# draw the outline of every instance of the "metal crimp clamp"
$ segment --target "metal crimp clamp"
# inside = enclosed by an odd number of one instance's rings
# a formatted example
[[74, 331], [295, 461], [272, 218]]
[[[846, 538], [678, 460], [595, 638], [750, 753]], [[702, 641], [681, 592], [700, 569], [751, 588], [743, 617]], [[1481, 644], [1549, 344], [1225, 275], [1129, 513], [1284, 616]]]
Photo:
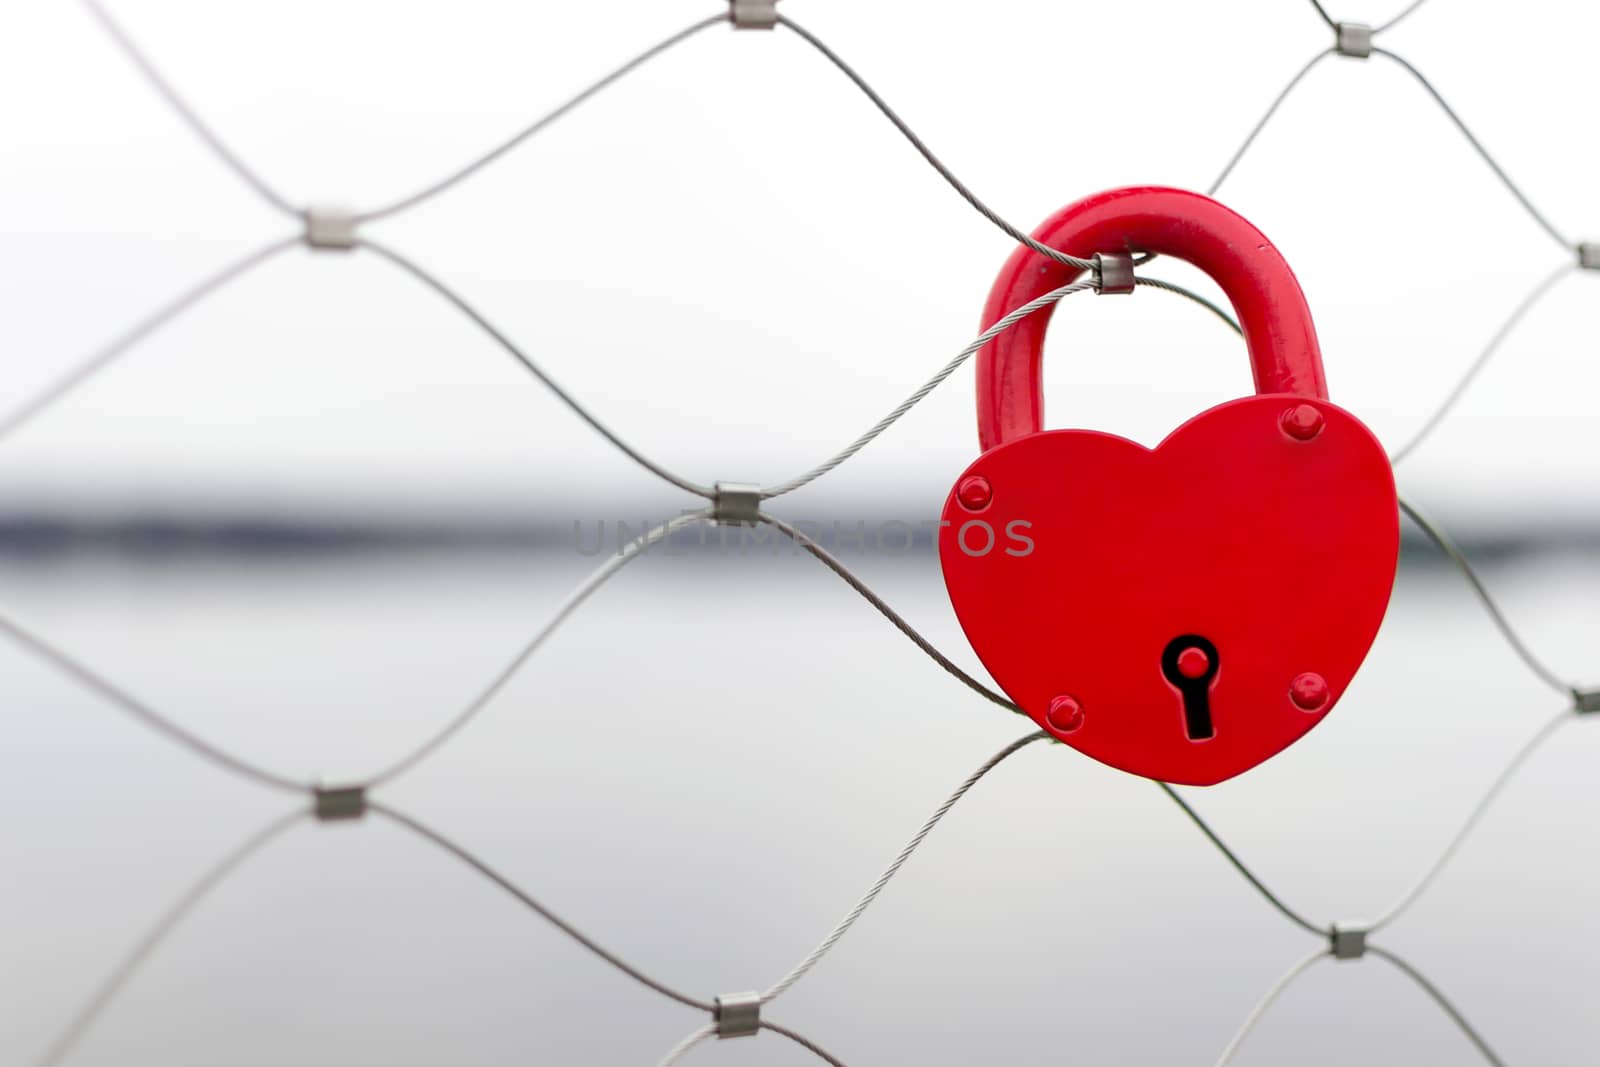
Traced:
[[777, 25], [779, 17], [776, 8], [777, 0], [730, 0], [730, 17], [735, 29], [752, 29], [771, 30]]
[[1091, 261], [1094, 265], [1097, 295], [1133, 293], [1135, 287], [1135, 279], [1132, 255], [1125, 253], [1099, 253], [1091, 257]]
[[1366, 938], [1368, 931], [1360, 928], [1343, 929], [1334, 924], [1329, 931], [1330, 952], [1336, 959], [1343, 960], [1361, 959], [1365, 954], [1367, 949]]
[[367, 812], [367, 802], [364, 786], [330, 787], [318, 786], [314, 791], [315, 801], [313, 812], [320, 822], [360, 819]]
[[304, 240], [309, 247], [316, 249], [347, 251], [354, 249], [357, 243], [356, 230], [359, 219], [355, 212], [348, 209], [323, 205], [307, 207], [303, 212], [304, 224]]
[[759, 486], [750, 484], [717, 482], [714, 486], [715, 491], [711, 516], [712, 521], [724, 525], [757, 525], [760, 521], [759, 511], [763, 493]]
[[715, 997], [713, 1014], [717, 1037], [720, 1039], [755, 1035], [760, 1029], [760, 1010], [762, 1002], [761, 994], [754, 991]]
[[1574, 710], [1580, 714], [1600, 713], [1600, 688], [1585, 690], [1575, 688], [1573, 692], [1574, 702]]
[[1339, 22], [1336, 27], [1336, 52], [1341, 55], [1356, 58], [1369, 58], [1373, 51], [1374, 30], [1370, 25], [1352, 22]]
[[1600, 270], [1600, 241], [1581, 242], [1577, 247], [1578, 261], [1580, 268], [1592, 270]]

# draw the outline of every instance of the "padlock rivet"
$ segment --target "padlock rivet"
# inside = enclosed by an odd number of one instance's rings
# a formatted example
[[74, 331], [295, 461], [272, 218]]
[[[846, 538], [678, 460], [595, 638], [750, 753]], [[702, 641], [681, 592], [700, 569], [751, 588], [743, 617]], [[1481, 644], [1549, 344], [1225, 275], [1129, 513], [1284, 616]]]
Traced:
[[973, 475], [962, 480], [957, 489], [957, 499], [966, 510], [975, 512], [980, 511], [988, 506], [992, 498], [992, 487], [989, 481], [981, 475]]
[[1210, 668], [1211, 664], [1210, 658], [1205, 651], [1198, 647], [1190, 646], [1179, 653], [1176, 662], [1177, 670], [1184, 678], [1197, 679], [1205, 675]]
[[1059, 732], [1072, 732], [1080, 728], [1084, 721], [1084, 712], [1080, 702], [1070, 695], [1061, 695], [1052, 699], [1047, 714], [1047, 721], [1051, 728]]
[[1280, 426], [1284, 433], [1297, 440], [1308, 441], [1317, 436], [1323, 429], [1326, 420], [1320, 409], [1310, 404], [1300, 404], [1284, 412], [1280, 419]]
[[1308, 672], [1296, 676], [1291, 683], [1289, 694], [1293, 703], [1302, 710], [1312, 712], [1319, 710], [1328, 702], [1330, 694], [1329, 688], [1324, 678], [1319, 674]]

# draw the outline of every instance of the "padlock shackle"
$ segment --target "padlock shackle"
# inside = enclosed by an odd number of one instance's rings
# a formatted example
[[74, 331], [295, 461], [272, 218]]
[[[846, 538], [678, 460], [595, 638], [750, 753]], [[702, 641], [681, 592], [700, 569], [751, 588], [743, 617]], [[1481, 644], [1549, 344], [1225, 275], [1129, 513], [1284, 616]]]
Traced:
[[[1290, 393], [1326, 400], [1327, 390], [1318, 343], [1305, 296], [1285, 259], [1253, 225], [1227, 207], [1201, 194], [1167, 187], [1129, 187], [1092, 195], [1061, 209], [1032, 233], [1037, 241], [1083, 259], [1099, 253], [1152, 252], [1188, 261], [1216, 280], [1230, 300], [1244, 331], [1257, 393]], [[983, 451], [1043, 428], [1041, 356], [1052, 305], [1031, 314], [991, 341], [977, 355], [977, 395], [980, 444]], [[1080, 271], [1020, 246], [1006, 262], [990, 293], [983, 317], [986, 328], [1014, 309], [1079, 277]]]

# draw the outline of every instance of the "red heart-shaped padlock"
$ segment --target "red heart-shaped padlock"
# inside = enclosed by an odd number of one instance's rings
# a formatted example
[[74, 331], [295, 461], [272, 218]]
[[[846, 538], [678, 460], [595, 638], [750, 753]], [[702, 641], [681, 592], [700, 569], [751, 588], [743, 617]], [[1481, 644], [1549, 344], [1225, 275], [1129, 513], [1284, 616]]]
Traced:
[[[1100, 194], [1064, 208], [1035, 232], [1037, 241], [1078, 256], [1146, 250], [1185, 259], [1215, 277], [1230, 298], [1244, 328], [1258, 393], [1197, 414], [1153, 450], [1114, 435], [1082, 430], [1041, 431], [1040, 359], [1048, 309], [1023, 320], [980, 352], [977, 388], [982, 455], [961, 475], [945, 506], [939, 547], [947, 586], [964, 631], [992, 676], [1021, 708], [1060, 740], [1109, 765], [1159, 780], [1205, 786], [1230, 778], [1278, 753], [1323, 719], [1348, 686], [1377, 633], [1392, 589], [1398, 552], [1398, 515], [1392, 473], [1382, 446], [1354, 416], [1327, 402], [1319, 351], [1304, 295], [1283, 258], [1249, 222], [1206, 196], [1148, 186]], [[1022, 248], [1010, 259], [990, 295], [986, 323], [1074, 278], [1074, 269]]]

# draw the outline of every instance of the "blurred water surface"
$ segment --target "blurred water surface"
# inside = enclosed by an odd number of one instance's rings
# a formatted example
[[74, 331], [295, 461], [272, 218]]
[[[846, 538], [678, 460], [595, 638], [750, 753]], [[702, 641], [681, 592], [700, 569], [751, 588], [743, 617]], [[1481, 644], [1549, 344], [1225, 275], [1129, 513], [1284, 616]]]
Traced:
[[[380, 797], [460, 841], [567, 919], [653, 976], [702, 997], [769, 985], [814, 946], [960, 779], [1030, 726], [968, 694], [813, 559], [784, 552], [735, 557], [646, 555], [597, 594], [469, 727]], [[1276, 976], [1318, 945], [1267, 907], [1158, 790], [1056, 746], [1022, 751], [960, 803], [836, 951], [768, 1011], [852, 1064], [1210, 1063]], [[613, 971], [449, 855], [381, 820], [295, 827], [220, 886], [135, 977], [71, 1058], [79, 1064], [473, 1063], [651, 1064], [702, 1019]], [[218, 745], [285, 775], [336, 782], [371, 773], [419, 745], [501, 668], [597, 561], [566, 550], [125, 558], [92, 553], [5, 563], [0, 588], [5, 610]], [[1408, 561], [1373, 657], [1337, 713], [1300, 745], [1238, 781], [1188, 795], [1268, 884], [1316, 922], [1358, 921], [1382, 912], [1429, 864], [1511, 753], [1562, 705], [1514, 657], [1456, 573]], [[0, 644], [0, 814], [6, 857], [0, 891], [1, 1062], [28, 1063], [156, 916], [210, 864], [296, 800], [221, 773], [7, 644]], [[1576, 721], [1535, 756], [1432, 890], [1380, 940], [1434, 978], [1510, 1064], [1584, 1064], [1600, 1056], [1591, 1003], [1600, 982], [1600, 926], [1590, 908], [1600, 877], [1589, 799], [1600, 742], [1592, 722]], [[1428, 998], [1381, 959], [1317, 965], [1281, 999], [1240, 1055], [1240, 1064], [1476, 1063], [1476, 1053]], [[1600, 573], [1591, 554], [1501, 558], [1484, 575], [1532, 646], [1564, 674], [1593, 656]], [[977, 668], [950, 612], [932, 554], [852, 559], [876, 589], [961, 663]], [[804, 1064], [805, 1051], [771, 1036], [697, 1049], [690, 1063]]]

